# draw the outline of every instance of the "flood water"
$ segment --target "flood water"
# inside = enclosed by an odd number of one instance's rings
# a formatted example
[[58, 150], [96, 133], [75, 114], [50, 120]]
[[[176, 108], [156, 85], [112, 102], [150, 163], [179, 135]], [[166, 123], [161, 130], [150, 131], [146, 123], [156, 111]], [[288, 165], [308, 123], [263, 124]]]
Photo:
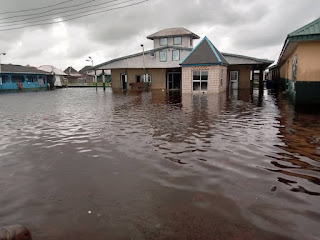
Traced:
[[18, 224], [26, 225], [32, 232], [34, 239], [54, 240], [59, 239], [126, 239], [130, 240], [143, 239], [297, 239], [320, 240], [320, 109], [295, 109], [286, 98], [268, 91], [260, 99], [256, 90], [252, 96], [246, 91], [231, 94], [211, 95], [193, 95], [159, 91], [136, 93], [127, 93], [87, 89], [65, 89], [47, 92], [33, 92], [0, 94], [0, 226]]

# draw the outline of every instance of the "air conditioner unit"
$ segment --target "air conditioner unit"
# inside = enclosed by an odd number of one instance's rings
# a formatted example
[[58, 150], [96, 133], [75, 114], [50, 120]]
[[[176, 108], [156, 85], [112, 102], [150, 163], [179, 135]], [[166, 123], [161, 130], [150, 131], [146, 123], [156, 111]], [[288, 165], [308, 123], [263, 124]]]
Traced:
[[155, 58], [156, 57], [156, 53], [154, 52], [150, 52], [149, 56], [151, 57], [149, 58]]

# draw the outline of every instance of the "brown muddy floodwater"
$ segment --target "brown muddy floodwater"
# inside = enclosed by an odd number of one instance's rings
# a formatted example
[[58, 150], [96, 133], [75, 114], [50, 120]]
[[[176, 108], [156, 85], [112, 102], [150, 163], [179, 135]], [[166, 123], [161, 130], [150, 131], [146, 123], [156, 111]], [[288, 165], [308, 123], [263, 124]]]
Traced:
[[320, 239], [320, 110], [296, 109], [283, 97], [266, 91], [260, 100], [256, 91], [251, 97], [249, 92], [228, 95], [186, 95], [175, 92], [168, 93], [160, 91], [136, 93], [127, 93], [87, 89], [65, 89], [56, 91], [0, 94], [0, 225], [23, 224], [31, 230], [35, 240], [77, 239], [114, 239], [118, 240], [161, 239], [230, 239], [234, 240], [263, 239]]

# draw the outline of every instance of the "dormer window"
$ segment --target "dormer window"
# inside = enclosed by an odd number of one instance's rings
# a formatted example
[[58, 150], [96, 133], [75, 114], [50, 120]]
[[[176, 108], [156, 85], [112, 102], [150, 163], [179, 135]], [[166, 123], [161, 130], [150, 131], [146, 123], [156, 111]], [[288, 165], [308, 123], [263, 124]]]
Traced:
[[160, 46], [167, 46], [168, 44], [168, 39], [166, 38], [160, 38]]
[[174, 37], [174, 45], [181, 45], [182, 43], [182, 37]]

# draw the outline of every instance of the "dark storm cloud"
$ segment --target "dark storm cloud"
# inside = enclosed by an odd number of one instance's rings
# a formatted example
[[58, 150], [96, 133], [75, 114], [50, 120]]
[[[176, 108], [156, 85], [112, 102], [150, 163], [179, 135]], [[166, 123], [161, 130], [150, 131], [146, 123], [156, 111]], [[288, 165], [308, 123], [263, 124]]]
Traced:
[[[146, 39], [146, 36], [164, 28], [175, 27], [184, 27], [202, 36], [207, 35], [223, 51], [252, 55], [258, 57], [270, 57], [270, 52], [274, 54], [280, 50], [287, 34], [299, 27], [319, 17], [320, 1], [314, 0], [297, 0], [285, 1], [271, 0], [267, 1], [253, 0], [173, 0], [169, 1], [163, 0], [151, 0], [143, 4], [132, 7], [107, 12], [55, 25], [40, 26], [26, 29], [4, 32], [0, 32], [0, 51], [5, 51], [9, 53], [6, 57], [8, 61], [41, 66], [42, 62], [56, 64], [62, 69], [70, 65], [77, 65], [76, 67], [86, 63], [84, 58], [90, 55], [95, 56], [95, 61], [102, 61], [140, 51], [140, 43], [145, 43], [147, 48], [152, 47], [152, 42]], [[30, 0], [26, 1], [14, 0], [0, 0], [1, 8], [0, 12], [40, 7], [61, 2], [63, 0]], [[72, 0], [67, 6], [87, 2], [84, 0]], [[54, 17], [65, 19], [61, 14]], [[103, 0], [96, 0], [97, 3], [107, 2]], [[0, 15], [1, 18], [11, 15]]]

